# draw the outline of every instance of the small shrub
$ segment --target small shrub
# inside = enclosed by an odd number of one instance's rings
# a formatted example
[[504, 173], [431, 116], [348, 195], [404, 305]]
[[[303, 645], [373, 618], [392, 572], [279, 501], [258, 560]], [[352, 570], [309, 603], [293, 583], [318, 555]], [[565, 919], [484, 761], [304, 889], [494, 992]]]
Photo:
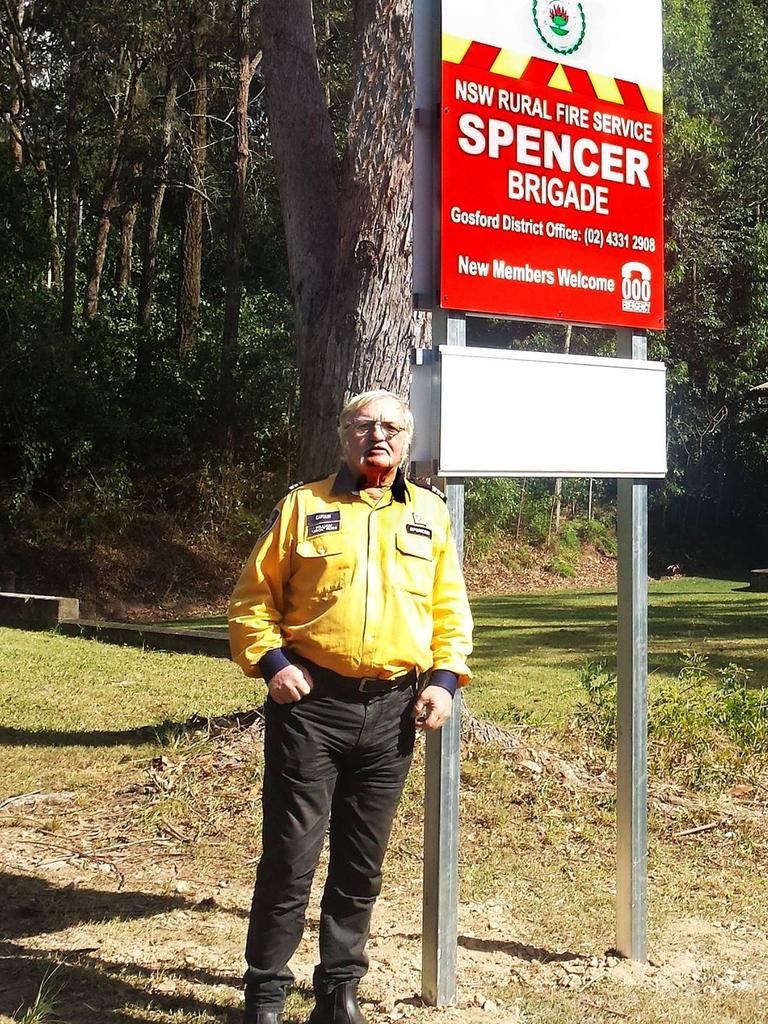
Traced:
[[576, 714], [576, 723], [590, 733], [599, 744], [609, 750], [615, 746], [616, 725], [617, 677], [602, 660], [588, 660], [578, 670], [579, 684], [584, 693], [585, 700], [579, 705]]
[[[764, 770], [768, 756], [768, 691], [749, 687], [749, 670], [732, 663], [716, 670], [711, 667], [707, 657], [699, 652], [687, 651], [681, 654], [681, 665], [676, 679], [670, 682], [656, 682], [649, 695], [648, 723], [649, 759], [656, 774], [673, 774], [695, 786], [704, 786], [712, 782], [726, 784], [735, 777]], [[579, 681], [585, 696], [575, 715], [576, 724], [587, 731], [606, 750], [614, 749], [616, 733], [616, 675], [601, 661], [588, 661], [579, 669]]]
[[617, 553], [617, 542], [615, 528], [598, 519], [577, 519], [573, 521], [573, 526], [582, 541], [590, 544], [600, 553], [609, 557], [615, 557]]
[[549, 565], [552, 572], [564, 578], [574, 578], [576, 575], [576, 567], [573, 562], [568, 558], [560, 555], [556, 555], [551, 558]]
[[515, 571], [530, 567], [532, 560], [532, 552], [529, 544], [518, 544], [520, 545], [506, 547], [500, 551], [499, 558], [502, 564], [511, 571]]

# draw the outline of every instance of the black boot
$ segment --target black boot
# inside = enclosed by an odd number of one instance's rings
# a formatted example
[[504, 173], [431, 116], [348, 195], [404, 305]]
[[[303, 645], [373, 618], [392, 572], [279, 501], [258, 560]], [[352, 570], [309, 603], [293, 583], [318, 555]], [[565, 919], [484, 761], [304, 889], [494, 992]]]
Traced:
[[243, 1019], [244, 1024], [283, 1024], [283, 1012], [274, 1010], [258, 1010], [247, 1008]]
[[326, 995], [317, 997], [315, 1006], [306, 1024], [366, 1024], [357, 1001], [357, 981], [343, 983]]

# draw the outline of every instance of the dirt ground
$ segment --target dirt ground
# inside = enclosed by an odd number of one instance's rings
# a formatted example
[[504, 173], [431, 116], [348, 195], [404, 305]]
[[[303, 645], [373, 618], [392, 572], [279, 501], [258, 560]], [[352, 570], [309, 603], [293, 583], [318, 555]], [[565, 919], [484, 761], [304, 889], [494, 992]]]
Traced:
[[[164, 787], [177, 765], [161, 756], [150, 762], [126, 761], [119, 790], [87, 796], [70, 792], [21, 795], [0, 803], [0, 1021], [11, 1021], [21, 1005], [30, 1006], [48, 964], [60, 964], [52, 981], [58, 1020], [72, 1024], [163, 1022], [236, 1024], [240, 1019], [239, 979], [254, 860], [219, 830], [205, 840], [204, 856], [186, 830], [163, 818], [150, 829], [143, 814], [150, 793]], [[647, 1004], [748, 995], [761, 1001], [768, 995], [768, 933], [739, 919], [707, 919], [695, 914], [675, 915], [654, 932], [650, 962], [643, 965], [622, 960], [611, 952], [536, 944], [536, 923], [510, 886], [488, 898], [460, 904], [457, 1005], [435, 1010], [421, 1001], [421, 882], [419, 857], [396, 855], [375, 914], [369, 947], [370, 971], [361, 988], [363, 1009], [371, 1024], [403, 1020], [421, 1024], [445, 1021], [530, 1024], [540, 1021], [704, 1020], [705, 1016], [654, 1016]], [[310, 983], [317, 941], [318, 903], [314, 892], [304, 939], [293, 962], [298, 986], [287, 1007], [287, 1024], [302, 1024], [311, 1008]], [[220, 771], [242, 758], [242, 751], [224, 746], [216, 756]], [[721, 1020], [759, 1020], [752, 1016], [722, 1016]], [[562, 1009], [542, 1016], [549, 1000]], [[247, 797], [255, 816], [256, 792]], [[635, 1016], [634, 1005], [647, 1008]]]

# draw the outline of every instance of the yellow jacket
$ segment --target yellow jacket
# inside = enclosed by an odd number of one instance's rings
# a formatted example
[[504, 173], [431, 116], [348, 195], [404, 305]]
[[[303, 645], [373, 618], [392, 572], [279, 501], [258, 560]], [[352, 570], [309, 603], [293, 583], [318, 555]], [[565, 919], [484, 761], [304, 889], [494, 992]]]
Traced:
[[454, 671], [463, 686], [472, 676], [465, 662], [471, 650], [472, 619], [444, 499], [431, 489], [405, 480], [401, 472], [378, 504], [363, 492], [357, 492], [349, 470], [344, 466], [336, 475], [295, 488], [279, 503], [249, 557], [231, 598], [229, 613], [230, 642], [233, 658], [249, 676], [262, 676], [258, 661], [271, 650], [285, 648], [343, 676], [390, 678], [414, 668]]

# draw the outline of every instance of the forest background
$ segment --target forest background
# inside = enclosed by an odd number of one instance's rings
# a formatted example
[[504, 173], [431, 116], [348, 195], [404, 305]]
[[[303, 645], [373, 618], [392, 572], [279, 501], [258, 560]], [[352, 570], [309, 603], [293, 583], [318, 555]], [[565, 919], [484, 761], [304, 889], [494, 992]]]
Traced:
[[[300, 441], [327, 428], [328, 411], [312, 406], [322, 391], [328, 406], [365, 378], [326, 359], [320, 335], [340, 329], [320, 318], [313, 337], [296, 270], [296, 227], [280, 211], [290, 193], [287, 165], [298, 179], [313, 179], [312, 152], [284, 148], [290, 91], [274, 83], [297, 80], [289, 50], [280, 48], [292, 7], [310, 12], [317, 47], [320, 93], [307, 100], [321, 105], [339, 165], [349, 171], [361, 146], [360, 66], [369, 68], [368, 97], [388, 76], [386, 47], [397, 46], [411, 9], [407, 0], [324, 0], [293, 5], [267, 0], [80, 0], [1, 0], [0, 22], [0, 588], [103, 596], [98, 610], [121, 613], [120, 594], [133, 593], [155, 611], [218, 601], [271, 504], [316, 458]], [[651, 549], [656, 570], [768, 565], [768, 403], [748, 390], [768, 379], [768, 18], [756, 0], [666, 0], [665, 7], [667, 331], [650, 335], [650, 355], [669, 365], [669, 477], [651, 490]], [[585, 542], [611, 555], [615, 486], [606, 481], [482, 481], [466, 488], [469, 557], [485, 559], [505, 536], [510, 568], [523, 568], [543, 549], [553, 574], [568, 577]], [[611, 355], [614, 341], [607, 331], [471, 320], [469, 343]], [[406, 202], [391, 227], [406, 261], [410, 228]], [[356, 244], [354, 265], [382, 278], [377, 255]], [[413, 97], [401, 87], [397, 95], [403, 132], [410, 131]], [[402, 366], [380, 380], [403, 379], [403, 332], [392, 349]], [[389, 342], [384, 318], [369, 375]], [[318, 383], [316, 367], [335, 377], [335, 389]], [[378, 22], [391, 33], [380, 46]]]

